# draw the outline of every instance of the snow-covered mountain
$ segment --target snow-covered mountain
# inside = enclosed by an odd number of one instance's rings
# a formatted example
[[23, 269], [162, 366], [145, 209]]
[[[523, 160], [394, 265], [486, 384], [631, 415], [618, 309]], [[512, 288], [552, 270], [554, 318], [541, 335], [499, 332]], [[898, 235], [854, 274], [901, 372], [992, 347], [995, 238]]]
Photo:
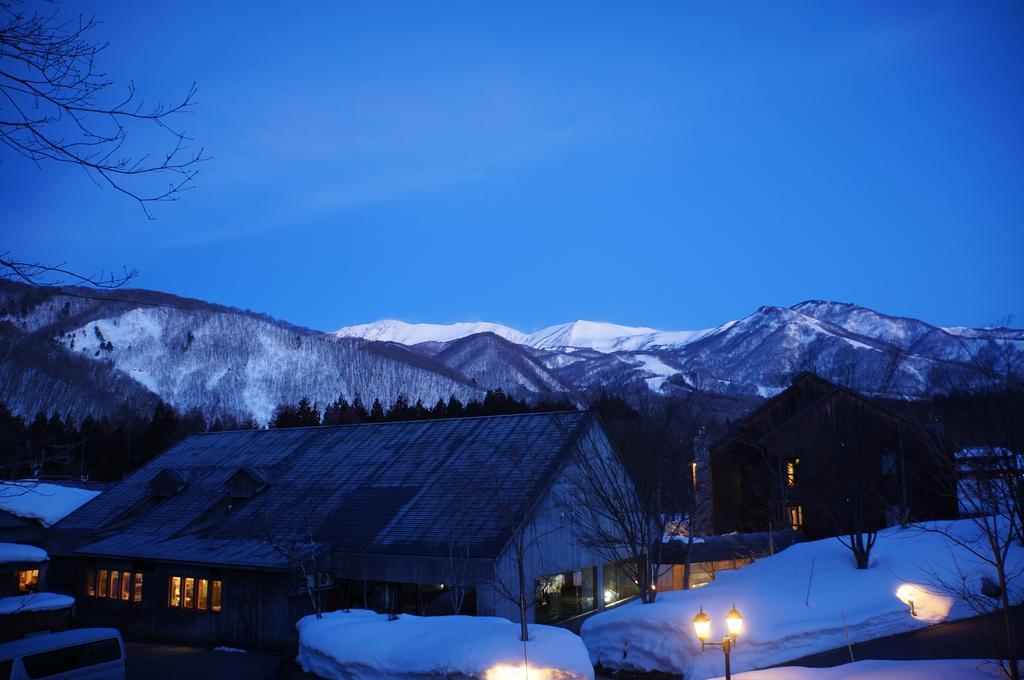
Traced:
[[395, 320], [381, 320], [376, 322], [340, 328], [334, 334], [338, 337], [355, 337], [373, 341], [394, 342], [406, 345], [413, 345], [426, 342], [448, 342], [479, 333], [492, 333], [513, 342], [521, 344], [525, 343], [526, 336], [518, 331], [499, 324], [483, 322], [465, 322], [449, 324], [416, 324]]
[[413, 324], [392, 320], [382, 320], [376, 322], [340, 328], [334, 334], [339, 337], [355, 337], [368, 340], [394, 342], [410, 345], [425, 343], [444, 343], [481, 333], [489, 332], [515, 343], [538, 349], [556, 350], [565, 349], [594, 349], [602, 352], [631, 351], [661, 346], [680, 346], [697, 339], [711, 331], [660, 331], [652, 328], [627, 326], [610, 323], [580, 320], [551, 326], [532, 333], [525, 333], [500, 324], [485, 322], [442, 324]]
[[1024, 330], [1001, 328], [940, 328], [916, 319], [892, 316], [847, 303], [808, 300], [791, 308], [764, 306], [744, 318], [704, 331], [668, 331], [578, 320], [528, 333], [495, 323], [425, 324], [383, 321], [322, 333], [250, 312], [151, 291], [118, 291], [99, 301], [77, 289], [40, 289], [0, 280], [0, 398], [13, 412], [30, 416], [41, 410], [77, 418], [110, 414], [125, 407], [150, 408], [161, 398], [182, 411], [193, 409], [265, 422], [279, 403], [295, 403], [304, 395], [323, 405], [341, 396], [391, 404], [400, 395], [429, 404], [453, 394], [466, 401], [498, 387], [527, 398], [560, 396], [574, 400], [597, 391], [669, 393], [698, 388], [737, 398], [768, 396], [786, 387], [795, 372], [810, 370], [858, 389], [914, 398], [935, 392], [941, 374], [994, 347], [1002, 354], [1024, 353]]

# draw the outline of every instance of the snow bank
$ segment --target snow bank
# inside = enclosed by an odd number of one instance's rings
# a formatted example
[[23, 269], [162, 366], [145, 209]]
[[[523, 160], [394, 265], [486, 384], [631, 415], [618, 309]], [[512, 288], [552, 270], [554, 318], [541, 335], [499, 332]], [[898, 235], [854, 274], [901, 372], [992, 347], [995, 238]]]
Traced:
[[30, 480], [11, 482], [0, 482], [0, 509], [23, 518], [39, 520], [46, 527], [53, 525], [98, 495], [100, 491], [65, 486]]
[[25, 563], [40, 563], [48, 560], [48, 555], [46, 551], [40, 548], [32, 546], [12, 543], [0, 543], [0, 564]]
[[72, 606], [76, 600], [72, 597], [59, 594], [43, 592], [14, 596], [0, 598], [0, 615], [7, 615], [26, 612], [33, 612], [64, 609]]
[[[938, 622], [975, 615], [969, 607], [938, 591], [936, 573], [947, 579], [954, 579], [957, 565], [966, 573], [966, 583], [980, 591], [981, 576], [990, 573], [978, 559], [942, 535], [911, 528], [880, 531], [868, 570], [855, 570], [851, 553], [834, 538], [794, 545], [783, 552], [739, 570], [720, 572], [714, 582], [699, 589], [661, 593], [654, 604], [631, 603], [596, 615], [585, 622], [580, 633], [594, 663], [610, 669], [671, 672], [684, 675], [687, 679], [706, 678], [722, 673], [721, 651], [712, 647], [702, 653], [691, 622], [700, 605], [712, 618], [712, 640], [724, 634], [724, 616], [734, 603], [745, 619], [744, 632], [732, 654], [733, 668], [738, 671], [764, 667], [845, 645], [924, 627]], [[967, 519], [955, 522], [932, 523], [928, 526], [946, 526], [968, 540], [982, 543], [977, 527]], [[1008, 564], [1024, 569], [1024, 549], [1014, 544]], [[914, 595], [917, 617], [911, 617], [907, 600], [910, 593]], [[1010, 585], [1018, 599], [1024, 590], [1020, 581]]]
[[996, 664], [982, 660], [955, 660], [894, 661], [868, 660], [828, 668], [783, 667], [742, 673], [733, 676], [735, 680], [920, 680], [924, 678], [941, 678], [945, 680], [987, 680], [1004, 677]]
[[524, 645], [519, 638], [520, 625], [498, 617], [445, 616], [425, 617], [402, 615], [396, 621], [388, 621], [387, 616], [364, 610], [353, 610], [347, 613], [339, 611], [327, 613], [319, 621], [313, 616], [306, 616], [297, 623], [300, 639], [297, 660], [304, 670], [326, 678], [352, 680], [444, 677], [453, 679], [474, 678], [485, 680], [591, 680], [594, 676], [588, 654], [579, 637], [564, 629], [541, 625], [529, 625], [531, 639], [525, 646], [529, 667], [529, 674], [524, 673]]

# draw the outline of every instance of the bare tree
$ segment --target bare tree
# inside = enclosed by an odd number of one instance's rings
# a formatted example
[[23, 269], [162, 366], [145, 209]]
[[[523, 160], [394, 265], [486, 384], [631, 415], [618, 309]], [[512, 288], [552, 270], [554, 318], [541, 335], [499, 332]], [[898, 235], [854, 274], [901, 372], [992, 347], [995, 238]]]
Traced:
[[[190, 139], [176, 121], [194, 107], [197, 88], [193, 82], [182, 99], [174, 102], [147, 104], [138, 94], [132, 81], [120, 94], [114, 94], [114, 82], [99, 68], [99, 60], [107, 44], [92, 39], [98, 22], [92, 17], [65, 18], [57, 9], [48, 12], [26, 11], [18, 0], [0, 0], [0, 142], [13, 154], [26, 158], [38, 167], [55, 164], [79, 167], [97, 186], [107, 186], [137, 202], [148, 219], [153, 219], [151, 204], [177, 200], [183, 192], [193, 187], [199, 163], [206, 159], [202, 150], [189, 150]], [[135, 277], [135, 269], [87, 274], [70, 270], [66, 265], [23, 260], [9, 252], [0, 252], [0, 277], [16, 279], [34, 285], [55, 286], [73, 284], [105, 289], [119, 288]], [[132, 131], [146, 126], [157, 129], [166, 143], [160, 152], [130, 143], [136, 138]]]
[[1011, 343], [990, 343], [970, 352], [970, 359], [965, 365], [945, 371], [940, 379], [946, 396], [938, 400], [940, 412], [936, 418], [945, 426], [934, 449], [935, 483], [943, 486], [943, 492], [957, 498], [962, 521], [913, 524], [918, 531], [940, 534], [962, 554], [970, 556], [964, 564], [952, 549], [953, 568], [944, 574], [932, 569], [930, 585], [967, 603], [977, 614], [1000, 610], [1007, 653], [1000, 665], [1010, 680], [1020, 679], [1018, 633], [1014, 630], [1011, 608], [1020, 604], [1011, 596], [1012, 584], [1024, 578], [1024, 563], [1020, 549], [1024, 542], [1024, 429], [1019, 416], [1024, 405], [1024, 353]]
[[300, 590], [308, 595], [312, 609], [317, 619], [323, 618], [322, 590], [319, 578], [322, 557], [320, 546], [316, 539], [315, 508], [308, 504], [304, 511], [305, 532], [283, 535], [273, 530], [269, 521], [262, 514], [260, 518], [263, 527], [264, 541], [270, 547], [283, 559], [287, 568], [297, 574], [300, 579]]
[[[531, 555], [540, 555], [539, 545], [547, 532], [539, 529], [531, 520], [532, 503], [529, 498], [524, 504], [522, 496], [507, 484], [507, 468], [500, 466], [488, 471], [489, 481], [484, 491], [487, 499], [509, 536], [506, 552], [512, 562], [514, 574], [510, 580], [500, 573], [495, 574], [492, 585], [496, 592], [518, 608], [520, 621], [520, 640], [525, 643], [529, 641], [527, 617], [534, 600], [534, 587], [529, 583], [527, 570]], [[536, 463], [536, 457], [528, 441], [522, 451], [505, 450], [502, 455], [516, 457], [517, 465], [530, 467]]]
[[[638, 396], [634, 422], [608, 425], [614, 446], [592, 429], [574, 448], [573, 472], [564, 491], [563, 503], [578, 524], [583, 543], [607, 563], [618, 565], [625, 575], [636, 583], [642, 603], [653, 602], [657, 596], [656, 584], [660, 575], [664, 537], [685, 526], [688, 553], [693, 541], [694, 521], [699, 509], [691, 465], [693, 446], [707, 412], [704, 392], [696, 389], [685, 396], [666, 399], [648, 395]], [[687, 566], [683, 587], [689, 587]]]

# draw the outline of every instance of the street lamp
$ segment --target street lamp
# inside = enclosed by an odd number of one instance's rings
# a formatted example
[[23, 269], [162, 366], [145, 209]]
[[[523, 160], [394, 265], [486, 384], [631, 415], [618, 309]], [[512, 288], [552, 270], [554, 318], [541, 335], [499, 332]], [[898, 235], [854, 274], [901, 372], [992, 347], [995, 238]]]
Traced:
[[717, 646], [722, 648], [725, 659], [725, 680], [731, 680], [731, 673], [730, 658], [732, 646], [736, 644], [737, 640], [743, 629], [743, 618], [733, 603], [733, 607], [726, 615], [727, 632], [723, 637], [721, 642], [708, 642], [711, 632], [711, 618], [703, 612], [702, 606], [693, 621], [696, 636], [701, 642], [703, 652], [707, 646]]

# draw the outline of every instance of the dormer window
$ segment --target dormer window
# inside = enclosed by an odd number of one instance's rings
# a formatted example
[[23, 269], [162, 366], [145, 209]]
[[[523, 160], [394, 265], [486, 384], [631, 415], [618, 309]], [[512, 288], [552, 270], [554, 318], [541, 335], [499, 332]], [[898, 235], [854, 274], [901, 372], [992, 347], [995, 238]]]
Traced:
[[156, 497], [162, 499], [167, 498], [176, 494], [183, 490], [187, 485], [187, 481], [183, 475], [178, 471], [173, 469], [163, 469], [151, 480], [149, 485], [152, 494]]
[[269, 486], [267, 479], [262, 473], [251, 468], [241, 468], [225, 482], [230, 507], [234, 504], [230, 501], [251, 498]]

